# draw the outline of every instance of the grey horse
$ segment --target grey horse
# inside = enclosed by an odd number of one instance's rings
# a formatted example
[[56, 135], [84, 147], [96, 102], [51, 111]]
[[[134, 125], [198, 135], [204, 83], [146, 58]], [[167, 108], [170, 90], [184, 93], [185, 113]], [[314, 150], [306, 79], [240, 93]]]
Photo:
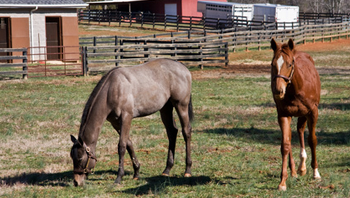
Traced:
[[169, 142], [167, 162], [163, 175], [168, 176], [170, 171], [174, 164], [174, 160], [176, 140], [178, 130], [176, 126], [173, 114], [174, 107], [179, 117], [182, 129], [182, 133], [186, 144], [186, 164], [185, 177], [191, 177], [191, 167], [192, 163], [191, 156], [191, 122], [193, 118], [193, 114], [191, 94], [191, 85], [192, 81], [190, 72], [183, 64], [169, 59], [157, 59], [137, 66], [114, 68], [105, 75], [101, 79], [92, 92], [85, 106], [82, 116], [78, 139], [71, 135], [71, 139], [74, 144], [70, 154], [73, 160], [74, 170], [74, 186], [82, 186], [88, 174], [92, 172], [97, 162], [96, 151], [97, 140], [103, 124], [105, 120], [109, 121], [120, 136], [118, 147], [119, 159], [119, 166], [118, 173], [115, 183], [120, 183], [124, 173], [124, 156], [127, 149], [133, 163], [134, 175], [134, 179], [139, 179], [139, 173], [140, 165], [136, 157], [132, 142], [129, 135], [131, 124], [133, 118], [146, 116], [154, 113], [160, 111], [161, 118], [166, 130]]

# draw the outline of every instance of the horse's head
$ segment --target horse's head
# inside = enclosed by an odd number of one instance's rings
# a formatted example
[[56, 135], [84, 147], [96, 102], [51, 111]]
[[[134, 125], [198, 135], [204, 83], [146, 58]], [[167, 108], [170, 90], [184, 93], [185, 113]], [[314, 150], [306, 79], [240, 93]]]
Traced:
[[74, 169], [73, 171], [74, 175], [74, 185], [76, 186], [80, 186], [84, 185], [84, 181], [87, 177], [89, 173], [92, 173], [94, 168], [97, 161], [96, 157], [95, 156], [92, 152], [89, 147], [88, 148], [83, 141], [79, 136], [78, 140], [73, 136], [71, 134], [71, 141], [74, 143], [72, 148], [71, 149], [70, 155], [73, 161]]
[[280, 100], [284, 99], [287, 87], [290, 83], [291, 83], [294, 71], [294, 63], [295, 47], [294, 43], [292, 39], [289, 39], [288, 43], [286, 44], [278, 44], [273, 38], [271, 41], [271, 47], [274, 51], [274, 56], [272, 60], [271, 67], [271, 87], [274, 99], [276, 100]]

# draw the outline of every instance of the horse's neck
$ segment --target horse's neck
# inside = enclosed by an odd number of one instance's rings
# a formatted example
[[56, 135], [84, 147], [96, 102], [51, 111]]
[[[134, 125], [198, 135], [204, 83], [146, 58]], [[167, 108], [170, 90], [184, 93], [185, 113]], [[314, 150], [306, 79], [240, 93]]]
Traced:
[[97, 140], [99, 135], [103, 124], [109, 112], [106, 107], [106, 104], [102, 104], [104, 103], [99, 101], [101, 100], [97, 100], [97, 102], [93, 104], [93, 105], [86, 115], [86, 119], [84, 119], [84, 123], [80, 123], [83, 125], [80, 129], [79, 135], [85, 143], [87, 146], [91, 147], [94, 151], [96, 146]]

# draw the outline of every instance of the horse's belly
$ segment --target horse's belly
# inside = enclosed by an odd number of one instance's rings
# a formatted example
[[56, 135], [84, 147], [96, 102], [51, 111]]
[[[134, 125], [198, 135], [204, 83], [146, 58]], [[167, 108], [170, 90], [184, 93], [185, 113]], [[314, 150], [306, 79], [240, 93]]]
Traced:
[[141, 117], [145, 116], [150, 115], [160, 110], [166, 103], [169, 99], [169, 95], [168, 97], [167, 94], [158, 94], [157, 96], [146, 98], [140, 98], [135, 101], [134, 105], [134, 109], [133, 113], [134, 117]]

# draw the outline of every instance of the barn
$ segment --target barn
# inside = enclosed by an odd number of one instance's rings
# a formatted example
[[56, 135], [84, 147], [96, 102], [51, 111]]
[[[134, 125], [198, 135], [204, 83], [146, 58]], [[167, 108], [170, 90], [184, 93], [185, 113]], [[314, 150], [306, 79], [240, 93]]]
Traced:
[[[89, 6], [100, 5], [105, 8], [109, 5], [116, 5], [118, 11], [133, 12], [148, 12], [152, 13], [172, 15], [189, 16], [193, 16], [202, 17], [202, 13], [197, 11], [197, 4], [198, 0], [109, 0], [105, 1], [88, 2]], [[213, 0], [211, 1], [226, 2], [226, 0]]]
[[[38, 59], [39, 54], [43, 50], [48, 53], [52, 53], [52, 55], [47, 57], [49, 59], [56, 59], [60, 56], [57, 52], [62, 51], [65, 46], [79, 46], [79, 35], [77, 13], [77, 9], [86, 7], [87, 5], [81, 0], [8, 0], [0, 0], [0, 48], [29, 48], [32, 54], [37, 54], [30, 57], [29, 58], [33, 60]], [[60, 47], [49, 47], [51, 46], [62, 46]], [[74, 50], [79, 50], [79, 48], [75, 48]]]

